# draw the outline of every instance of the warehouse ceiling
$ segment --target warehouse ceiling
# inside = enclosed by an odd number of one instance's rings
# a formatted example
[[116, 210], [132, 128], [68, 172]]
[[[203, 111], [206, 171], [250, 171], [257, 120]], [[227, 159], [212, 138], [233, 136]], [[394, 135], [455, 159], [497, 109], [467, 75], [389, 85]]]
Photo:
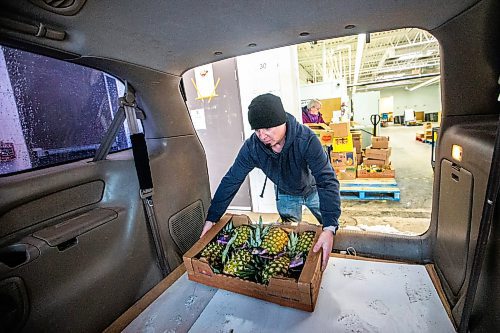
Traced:
[[334, 80], [345, 80], [349, 91], [353, 93], [357, 91], [376, 90], [389, 87], [402, 87], [412, 91], [425, 86], [439, 83], [440, 62], [439, 45], [436, 39], [426, 31], [414, 28], [409, 28], [368, 34], [364, 34], [305, 43], [298, 45], [299, 70], [301, 83], [315, 83]]

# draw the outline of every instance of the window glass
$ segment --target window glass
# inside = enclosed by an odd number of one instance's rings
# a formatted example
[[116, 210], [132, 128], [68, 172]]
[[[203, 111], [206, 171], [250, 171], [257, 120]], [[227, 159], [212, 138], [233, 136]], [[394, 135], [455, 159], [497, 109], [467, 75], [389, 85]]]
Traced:
[[[90, 157], [94, 155], [118, 108], [118, 97], [123, 95], [124, 86], [121, 82], [103, 72], [82, 66], [51, 58], [1, 46], [0, 51], [0, 123], [0, 176], [25, 170], [44, 167]], [[131, 146], [126, 129], [123, 125], [112, 146], [112, 152], [126, 149]]]

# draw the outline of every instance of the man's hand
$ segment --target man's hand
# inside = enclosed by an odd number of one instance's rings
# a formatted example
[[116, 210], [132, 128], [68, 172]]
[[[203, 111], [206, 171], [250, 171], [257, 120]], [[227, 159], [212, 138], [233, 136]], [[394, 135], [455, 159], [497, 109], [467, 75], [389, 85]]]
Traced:
[[314, 247], [312, 252], [317, 252], [322, 248], [323, 255], [322, 262], [322, 270], [323, 272], [326, 268], [329, 258], [331, 252], [333, 247], [333, 243], [334, 235], [332, 231], [328, 230], [324, 230], [320, 235], [317, 242]]
[[215, 223], [214, 223], [210, 221], [206, 221], [203, 228], [200, 238], [202, 238], [208, 230], [210, 230]]

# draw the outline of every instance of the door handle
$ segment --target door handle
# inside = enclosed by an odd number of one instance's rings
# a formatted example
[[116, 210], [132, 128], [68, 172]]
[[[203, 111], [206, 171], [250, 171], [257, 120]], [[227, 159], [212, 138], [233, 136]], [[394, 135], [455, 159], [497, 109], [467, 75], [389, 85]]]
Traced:
[[37, 258], [40, 254], [39, 249], [34, 246], [30, 244], [24, 243], [17, 243], [6, 246], [0, 249], [0, 263], [10, 268], [14, 268], [25, 264]]

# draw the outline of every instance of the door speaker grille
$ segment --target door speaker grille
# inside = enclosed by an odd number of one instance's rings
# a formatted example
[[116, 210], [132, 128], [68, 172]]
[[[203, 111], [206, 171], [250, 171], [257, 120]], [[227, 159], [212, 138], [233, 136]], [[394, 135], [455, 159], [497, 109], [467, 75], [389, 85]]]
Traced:
[[175, 243], [183, 254], [198, 240], [202, 230], [204, 222], [204, 215], [203, 206], [201, 201], [197, 201], [183, 209], [171, 217], [169, 221], [169, 228], [171, 236]]
[[48, 11], [59, 14], [68, 16], [76, 14], [82, 7], [87, 0], [29, 0], [34, 4]]

